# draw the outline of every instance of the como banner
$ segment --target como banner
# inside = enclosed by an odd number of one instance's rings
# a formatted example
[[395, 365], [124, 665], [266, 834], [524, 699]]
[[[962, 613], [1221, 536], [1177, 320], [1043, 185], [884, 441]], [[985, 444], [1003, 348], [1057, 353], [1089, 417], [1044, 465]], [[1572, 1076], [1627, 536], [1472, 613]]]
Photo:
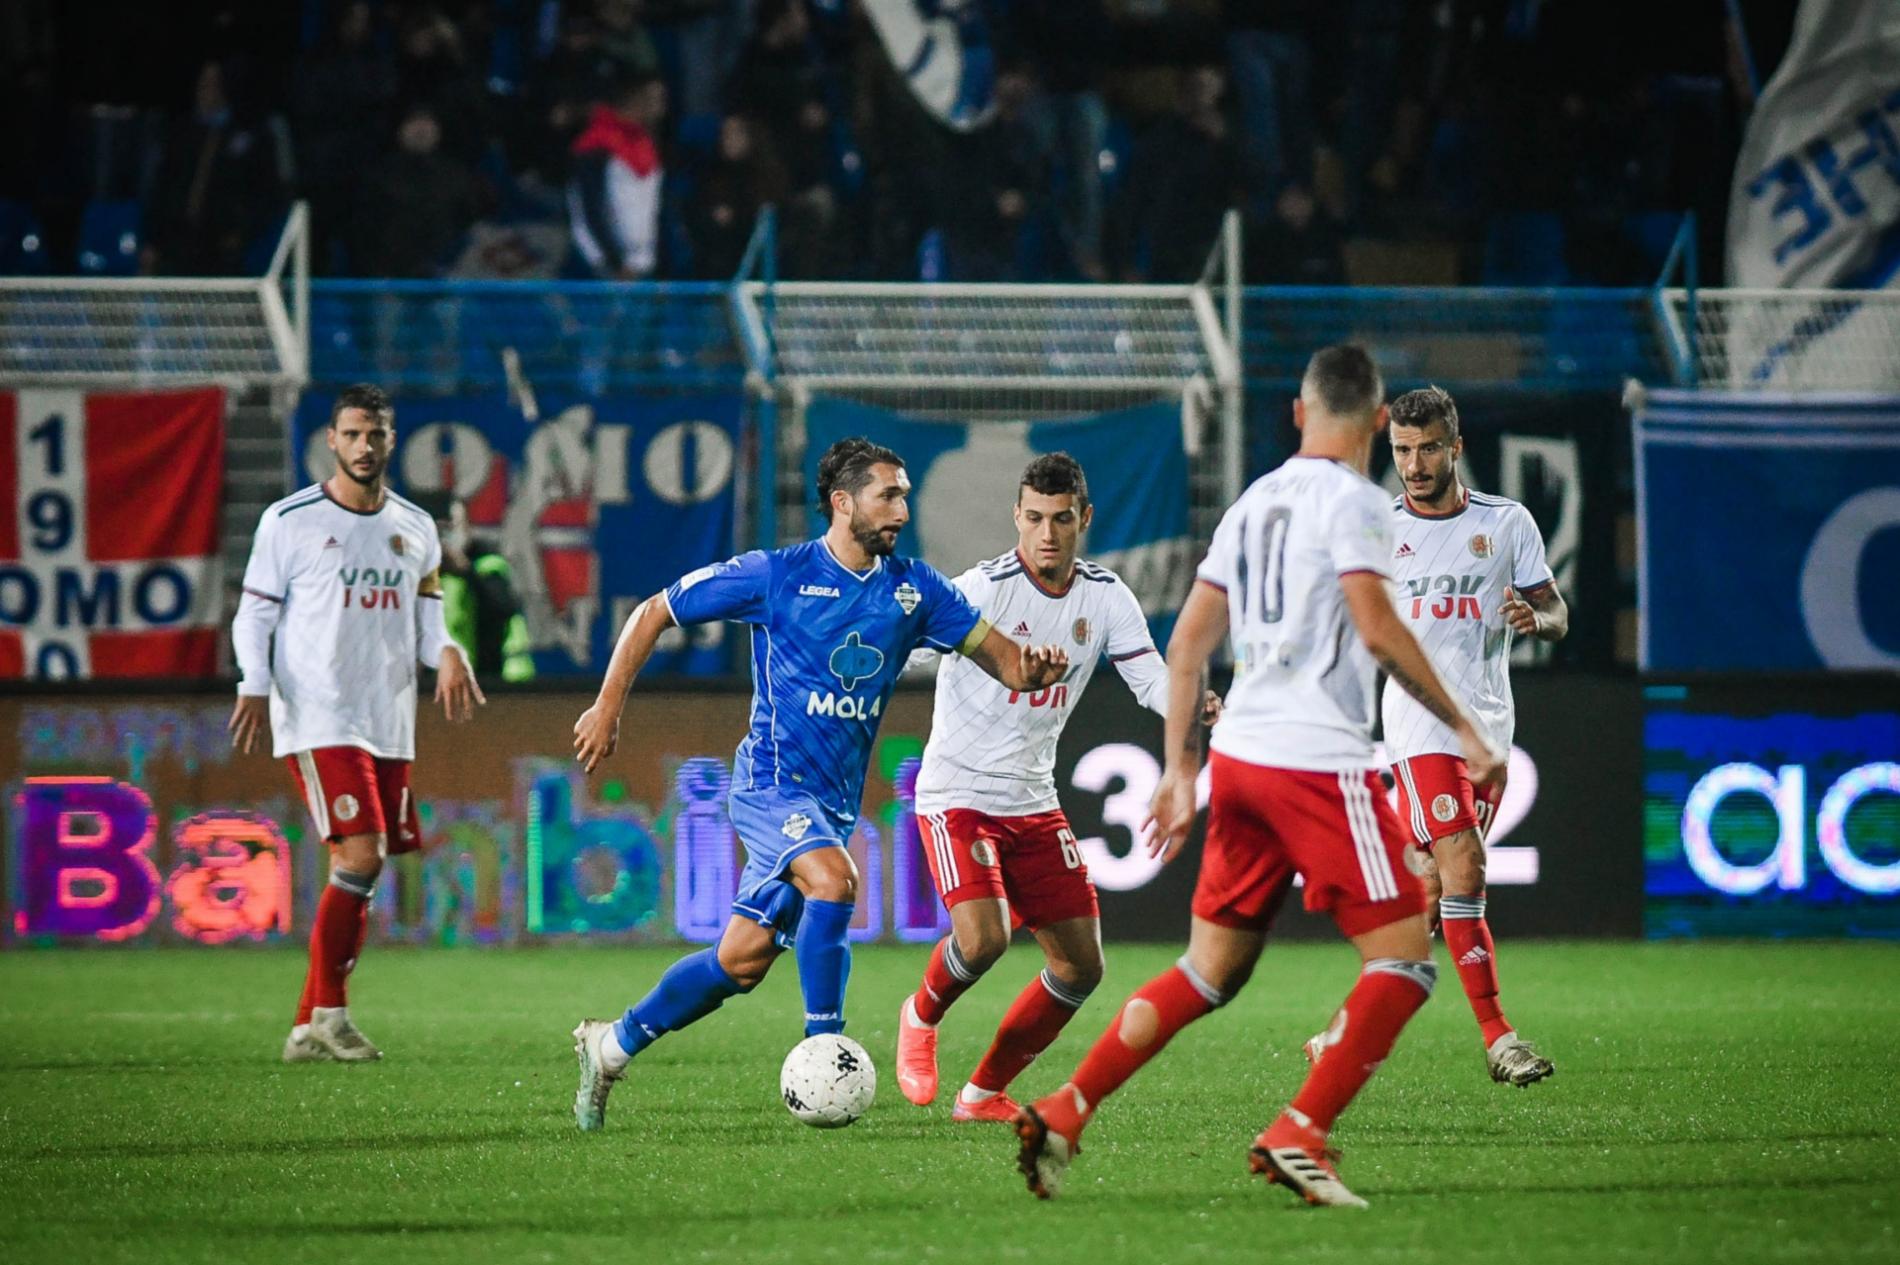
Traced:
[[[541, 676], [588, 675], [603, 670], [618, 631], [636, 604], [696, 567], [730, 556], [734, 544], [735, 468], [742, 399], [734, 395], [619, 397], [594, 400], [545, 399], [540, 415], [530, 419], [504, 394], [396, 399], [396, 451], [389, 470], [393, 487], [407, 494], [448, 493], [465, 504], [474, 541], [507, 559]], [[651, 671], [703, 675], [730, 671], [724, 624], [668, 631], [653, 659]], [[325, 440], [331, 396], [307, 393], [296, 418], [304, 479], [327, 478], [335, 468]]]
[[1900, 686], [1891, 678], [1753, 678], [1646, 686], [1644, 781], [1646, 927], [1650, 935], [1900, 936]]
[[108, 394], [59, 389], [0, 392], [0, 680], [212, 676], [220, 670], [219, 530], [223, 504], [225, 400], [219, 389]]
[[[429, 710], [420, 715], [415, 773], [426, 849], [392, 860], [372, 905], [372, 934], [382, 940], [434, 944], [504, 944], [553, 939], [712, 942], [724, 925], [743, 859], [724, 810], [733, 752], [745, 729], [747, 695], [723, 690], [634, 692], [623, 722], [621, 749], [601, 774], [583, 779], [571, 761], [571, 727], [589, 696], [514, 693], [495, 697], [471, 726], [453, 729]], [[281, 763], [231, 752], [223, 697], [0, 698], [0, 840], [5, 854], [4, 942], [14, 946], [78, 942], [231, 944], [299, 942], [307, 935], [326, 871], [303, 804]], [[1491, 851], [1492, 925], [1510, 935], [1637, 934], [1641, 925], [1636, 691], [1631, 681], [1529, 677], [1519, 683], [1520, 736]], [[1169, 866], [1157, 866], [1135, 843], [1159, 769], [1161, 723], [1107, 673], [1081, 700], [1058, 755], [1057, 785], [1100, 896], [1108, 939], [1184, 941], [1199, 838]], [[925, 863], [909, 794], [932, 714], [928, 689], [901, 688], [886, 713], [852, 847], [862, 881], [853, 935], [860, 940], [934, 941], [949, 927]], [[1291, 935], [1332, 935], [1329, 923], [1299, 913], [1294, 899], [1281, 929]]]
[[1900, 498], [1900, 396], [1792, 396], [1659, 390], [1642, 394], [1633, 404], [1636, 463], [1642, 668], [1657, 672], [1900, 669]]

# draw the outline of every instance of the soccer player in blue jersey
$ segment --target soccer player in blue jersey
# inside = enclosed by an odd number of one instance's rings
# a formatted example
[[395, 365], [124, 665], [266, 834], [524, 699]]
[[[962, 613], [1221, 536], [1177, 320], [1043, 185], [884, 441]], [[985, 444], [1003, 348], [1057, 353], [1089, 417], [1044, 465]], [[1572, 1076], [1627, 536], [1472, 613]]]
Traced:
[[1068, 669], [1067, 653], [1056, 646], [1023, 647], [993, 628], [944, 575], [922, 562], [893, 556], [908, 517], [909, 480], [897, 453], [856, 437], [837, 442], [820, 458], [817, 507], [828, 523], [823, 537], [791, 548], [752, 552], [693, 572], [638, 607], [620, 636], [597, 700], [575, 725], [576, 758], [590, 774], [615, 749], [624, 699], [661, 634], [669, 627], [725, 619], [751, 625], [754, 687], [750, 731], [738, 749], [728, 811], [748, 856], [729, 921], [717, 945], [683, 957], [616, 1023], [586, 1019], [573, 1031], [581, 1071], [574, 1116], [584, 1132], [602, 1128], [608, 1094], [637, 1054], [661, 1036], [688, 1026], [759, 983], [783, 950], [794, 950], [805, 1004], [805, 1035], [840, 1032], [850, 959], [847, 935], [859, 880], [846, 846], [856, 820], [871, 745], [897, 678], [913, 648], [965, 654], [1011, 690], [1034, 691], [1056, 683]]

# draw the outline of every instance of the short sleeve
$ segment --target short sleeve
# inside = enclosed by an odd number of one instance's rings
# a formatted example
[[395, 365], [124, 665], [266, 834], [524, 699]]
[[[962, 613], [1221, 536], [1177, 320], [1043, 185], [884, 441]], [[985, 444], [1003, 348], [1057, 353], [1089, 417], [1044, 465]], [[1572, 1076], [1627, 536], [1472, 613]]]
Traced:
[[1520, 594], [1543, 587], [1554, 581], [1554, 575], [1549, 565], [1541, 532], [1527, 509], [1519, 506], [1515, 515], [1516, 529], [1512, 557], [1512, 586]]
[[284, 531], [280, 524], [280, 515], [274, 507], [267, 509], [260, 519], [242, 581], [242, 588], [255, 596], [278, 602], [286, 600], [290, 577], [285, 558]]
[[766, 616], [770, 583], [770, 560], [765, 552], [756, 550], [687, 573], [665, 591], [665, 596], [676, 623], [682, 626], [726, 620], [747, 623], [763, 623]]
[[1392, 509], [1389, 499], [1374, 486], [1367, 483], [1339, 501], [1324, 535], [1337, 575], [1356, 572], [1370, 572], [1389, 579], [1393, 571]]
[[960, 585], [952, 582], [935, 568], [919, 563], [912, 572], [911, 578], [924, 596], [924, 622], [916, 644], [946, 652], [957, 649], [981, 619], [981, 613]]
[[979, 567], [972, 567], [957, 576], [953, 583], [957, 590], [974, 606], [981, 610], [991, 591], [992, 583], [986, 573]]
[[1147, 620], [1133, 591], [1118, 578], [1113, 585], [1107, 615], [1105, 652], [1110, 661], [1117, 663], [1157, 652]]
[[1225, 512], [1217, 527], [1206, 554], [1196, 571], [1196, 578], [1224, 591], [1232, 587], [1239, 547], [1238, 538], [1243, 518], [1239, 502]]

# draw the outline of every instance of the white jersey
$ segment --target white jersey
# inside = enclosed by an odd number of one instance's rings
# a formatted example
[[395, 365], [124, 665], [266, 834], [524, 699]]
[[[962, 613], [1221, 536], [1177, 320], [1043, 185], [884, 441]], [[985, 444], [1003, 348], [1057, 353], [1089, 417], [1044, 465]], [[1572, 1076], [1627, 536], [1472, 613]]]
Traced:
[[[1447, 688], [1464, 703], [1483, 732], [1507, 751], [1514, 735], [1514, 708], [1507, 666], [1514, 633], [1502, 613], [1507, 586], [1523, 594], [1553, 582], [1539, 528], [1522, 504], [1500, 497], [1469, 492], [1464, 508], [1444, 516], [1426, 516], [1413, 511], [1401, 495], [1389, 509], [1395, 534], [1394, 574], [1401, 586], [1396, 605]], [[1395, 761], [1432, 753], [1462, 754], [1452, 730], [1403, 690], [1388, 680], [1382, 699], [1386, 747]]]
[[919, 814], [967, 808], [993, 816], [1029, 816], [1058, 808], [1054, 771], [1058, 737], [1102, 657], [1110, 659], [1142, 704], [1165, 714], [1168, 676], [1136, 597], [1118, 576], [1095, 564], [1079, 561], [1068, 588], [1060, 593], [1045, 588], [1014, 551], [964, 572], [954, 583], [991, 624], [1020, 644], [1058, 644], [1069, 652], [1071, 664], [1062, 682], [1033, 693], [1012, 692], [963, 655], [946, 655], [937, 680], [932, 726], [915, 789]]
[[1391, 577], [1391, 515], [1386, 494], [1358, 472], [1329, 458], [1295, 457], [1253, 483], [1223, 517], [1196, 578], [1226, 591], [1235, 671], [1222, 718], [1210, 736], [1214, 751], [1255, 765], [1313, 771], [1359, 770], [1374, 767], [1373, 728], [1376, 665], [1352, 624], [1338, 577], [1360, 571]]
[[365, 513], [343, 507], [317, 484], [273, 504], [262, 514], [244, 577], [244, 607], [268, 619], [269, 609], [251, 603], [276, 604], [275, 639], [267, 662], [246, 662], [248, 637], [234, 626], [244, 694], [269, 693], [274, 755], [281, 757], [328, 746], [353, 746], [384, 758], [413, 759], [418, 670], [418, 600], [418, 584], [441, 565], [441, 548], [432, 516], [391, 492], [377, 511]]

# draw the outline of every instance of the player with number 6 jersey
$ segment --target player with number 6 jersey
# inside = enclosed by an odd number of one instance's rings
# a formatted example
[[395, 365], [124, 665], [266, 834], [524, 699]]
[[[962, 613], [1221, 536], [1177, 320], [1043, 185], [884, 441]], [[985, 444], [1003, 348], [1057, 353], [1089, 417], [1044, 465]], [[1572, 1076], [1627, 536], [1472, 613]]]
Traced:
[[905, 1097], [919, 1106], [933, 1102], [938, 1089], [937, 1028], [947, 1010], [1006, 952], [1013, 925], [1028, 926], [1045, 954], [1045, 968], [1020, 993], [952, 1108], [953, 1120], [1009, 1122], [1019, 1109], [1005, 1092], [1013, 1079], [1052, 1042], [1101, 979], [1103, 967], [1096, 894], [1054, 787], [1055, 750], [1063, 728], [1102, 658], [1112, 662], [1144, 706], [1166, 712], [1166, 671], [1136, 597], [1115, 574], [1076, 556], [1093, 513], [1083, 469], [1068, 453], [1051, 453], [1031, 461], [1021, 478], [1013, 514], [1019, 537], [1015, 550], [965, 571], [954, 583], [987, 620], [1018, 640], [1065, 645], [1072, 662], [1062, 680], [1041, 691], [1011, 691], [965, 660], [948, 658], [938, 675], [931, 733], [917, 782], [916, 811], [927, 864], [952, 919], [952, 932], [934, 947], [920, 987], [903, 1005], [898, 1022], [898, 1080]]
[[[1392, 403], [1390, 433], [1394, 461], [1405, 490], [1391, 505], [1395, 542], [1392, 574], [1401, 586], [1397, 608], [1443, 679], [1463, 697], [1492, 742], [1508, 751], [1516, 723], [1508, 667], [1513, 640], [1522, 634], [1554, 643], [1568, 632], [1568, 609], [1557, 588], [1538, 527], [1523, 504], [1465, 488], [1457, 466], [1463, 447], [1456, 404], [1448, 393], [1436, 387], [1408, 392]], [[1385, 740], [1398, 787], [1401, 819], [1421, 857], [1426, 890], [1480, 1030], [1492, 1079], [1521, 1087], [1553, 1074], [1553, 1063], [1519, 1037], [1501, 1010], [1495, 945], [1486, 920], [1484, 836], [1503, 792], [1503, 781], [1475, 787], [1450, 729], [1396, 684], [1387, 683], [1383, 700]]]

